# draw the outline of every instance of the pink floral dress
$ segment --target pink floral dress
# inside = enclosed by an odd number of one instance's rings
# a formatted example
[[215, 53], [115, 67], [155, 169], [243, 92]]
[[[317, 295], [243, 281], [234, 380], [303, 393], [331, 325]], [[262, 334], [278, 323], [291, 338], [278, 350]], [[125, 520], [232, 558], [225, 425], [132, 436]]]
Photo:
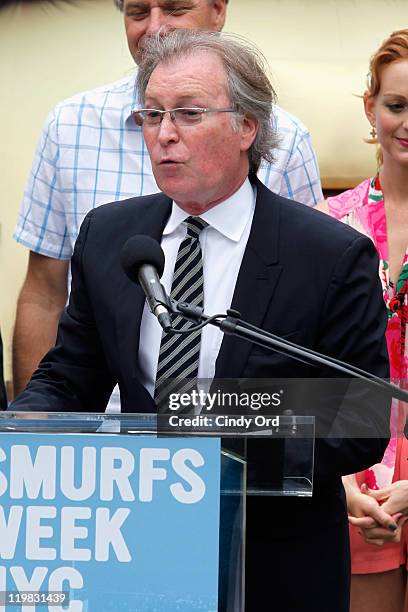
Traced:
[[[372, 179], [367, 179], [355, 188], [328, 199], [329, 210], [331, 215], [371, 238], [375, 245], [380, 258], [379, 273], [382, 285], [384, 299], [388, 310], [388, 323], [386, 335], [390, 361], [391, 380], [396, 384], [406, 387], [408, 355], [406, 339], [408, 307], [407, 302], [408, 274], [408, 248], [404, 256], [400, 273], [396, 286], [392, 285], [389, 278], [389, 265], [386, 217], [383, 197], [379, 176]], [[370, 488], [377, 489], [387, 486], [392, 482], [398, 449], [401, 438], [397, 434], [403, 430], [405, 419], [405, 405], [394, 399], [391, 414], [391, 439], [381, 462], [373, 466], [364, 473], [364, 480]]]

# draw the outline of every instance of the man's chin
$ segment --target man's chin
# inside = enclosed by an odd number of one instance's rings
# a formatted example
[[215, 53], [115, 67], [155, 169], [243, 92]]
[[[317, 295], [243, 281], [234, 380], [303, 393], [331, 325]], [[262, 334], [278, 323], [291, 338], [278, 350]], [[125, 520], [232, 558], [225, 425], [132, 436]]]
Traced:
[[184, 188], [169, 181], [165, 181], [160, 184], [156, 178], [156, 181], [161, 191], [172, 200], [177, 203], [178, 206], [190, 214], [200, 214], [195, 209], [201, 209], [202, 206], [197, 202], [200, 201], [200, 194], [194, 193], [190, 189]]
[[176, 168], [172, 171], [169, 167], [165, 172], [160, 172], [155, 175], [156, 182], [160, 190], [174, 200], [176, 196], [181, 197], [186, 194], [190, 192], [191, 185], [187, 184], [186, 179], [179, 176]]

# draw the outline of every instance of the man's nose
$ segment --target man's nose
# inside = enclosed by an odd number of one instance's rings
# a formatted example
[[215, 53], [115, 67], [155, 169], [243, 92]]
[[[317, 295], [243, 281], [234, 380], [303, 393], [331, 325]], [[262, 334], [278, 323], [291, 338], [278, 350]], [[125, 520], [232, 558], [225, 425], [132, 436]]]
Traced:
[[163, 10], [159, 7], [151, 7], [150, 14], [146, 30], [146, 35], [153, 35], [157, 33], [161, 28], [164, 34], [166, 33], [169, 16], [163, 12]]
[[163, 146], [166, 146], [171, 143], [178, 142], [179, 138], [179, 134], [175, 123], [168, 112], [163, 115], [162, 120], [159, 126], [158, 139], [159, 143]]

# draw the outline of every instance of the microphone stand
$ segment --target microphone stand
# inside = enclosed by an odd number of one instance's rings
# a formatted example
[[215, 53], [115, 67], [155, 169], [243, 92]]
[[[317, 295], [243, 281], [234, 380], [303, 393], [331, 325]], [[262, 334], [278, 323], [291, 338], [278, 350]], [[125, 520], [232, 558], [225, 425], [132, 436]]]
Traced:
[[[180, 333], [189, 333], [194, 330], [203, 328], [207, 324], [214, 325], [226, 334], [232, 335], [265, 348], [285, 354], [299, 361], [314, 365], [320, 365], [327, 366], [343, 374], [368, 382], [373, 386], [384, 392], [388, 395], [401, 401], [408, 402], [408, 392], [401, 389], [394, 384], [381, 379], [373, 374], [354, 366], [291, 342], [278, 336], [265, 331], [242, 320], [239, 312], [232, 309], [227, 310], [227, 314], [222, 314], [211, 316], [206, 315], [201, 307], [194, 306], [185, 302], [178, 302], [169, 298], [167, 304], [163, 304], [174, 314], [181, 316], [188, 320], [196, 322], [198, 326]], [[180, 332], [170, 328], [167, 333], [176, 334]]]

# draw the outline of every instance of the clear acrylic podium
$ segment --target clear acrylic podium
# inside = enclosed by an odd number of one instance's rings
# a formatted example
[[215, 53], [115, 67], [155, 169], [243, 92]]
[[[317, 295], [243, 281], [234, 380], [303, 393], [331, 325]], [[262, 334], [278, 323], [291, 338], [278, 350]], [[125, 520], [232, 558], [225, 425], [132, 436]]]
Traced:
[[[111, 610], [237, 612], [244, 611], [245, 563], [245, 501], [247, 495], [270, 496], [311, 496], [313, 491], [314, 422], [312, 417], [282, 416], [261, 426], [224, 428], [215, 422], [172, 429], [164, 417], [154, 414], [36, 413], [8, 412], [0, 414], [0, 500], [2, 511], [0, 523], [14, 541], [8, 546], [0, 546], [1, 565], [4, 569], [0, 579], [4, 610], [25, 609], [6, 605], [9, 592], [65, 593], [67, 598], [62, 606], [40, 606], [37, 610], [88, 612], [107, 612]], [[268, 465], [259, 460], [266, 448], [272, 459]]]

